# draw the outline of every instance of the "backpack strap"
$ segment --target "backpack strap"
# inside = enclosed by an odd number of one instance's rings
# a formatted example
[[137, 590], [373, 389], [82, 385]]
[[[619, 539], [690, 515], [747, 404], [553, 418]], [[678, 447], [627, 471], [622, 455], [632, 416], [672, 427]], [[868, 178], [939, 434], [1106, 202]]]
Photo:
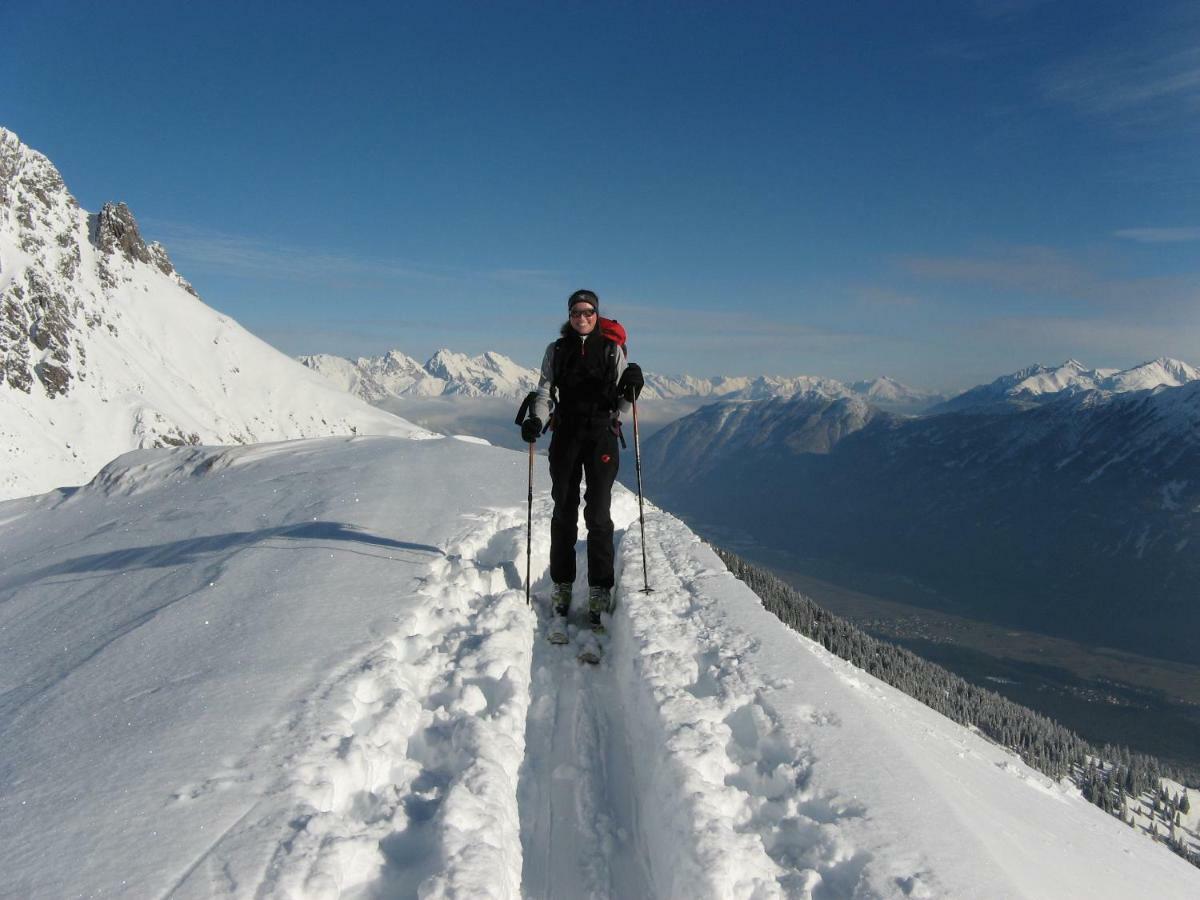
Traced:
[[549, 388], [549, 396], [556, 406], [558, 401], [557, 385], [561, 377], [565, 363], [563, 350], [565, 338], [560, 336], [554, 343], [554, 352], [552, 360], [551, 373], [551, 378]]

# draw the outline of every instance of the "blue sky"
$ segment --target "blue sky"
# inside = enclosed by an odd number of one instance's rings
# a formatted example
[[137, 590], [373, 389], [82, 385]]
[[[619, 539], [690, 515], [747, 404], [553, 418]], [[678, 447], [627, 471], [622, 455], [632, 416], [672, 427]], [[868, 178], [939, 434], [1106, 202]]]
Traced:
[[630, 329], [633, 356], [655, 372], [815, 374], [850, 379], [886, 374], [928, 388], [962, 388], [1034, 362], [1124, 366], [1165, 354], [1200, 364], [1200, 10], [1195, 3], [1026, 2], [634, 3], [17, 3], [0, 0], [0, 122], [54, 161], [85, 209], [123, 199], [207, 301], [288, 353], [376, 354], [393, 347], [422, 358], [441, 346], [474, 353], [494, 348], [532, 366], [561, 321], [567, 294], [585, 285]]

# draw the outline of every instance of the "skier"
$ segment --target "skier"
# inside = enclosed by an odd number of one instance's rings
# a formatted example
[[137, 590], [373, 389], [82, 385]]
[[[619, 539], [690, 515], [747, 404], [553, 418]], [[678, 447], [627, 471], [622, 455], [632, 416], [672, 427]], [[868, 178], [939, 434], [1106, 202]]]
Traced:
[[552, 435], [548, 453], [554, 504], [551, 525], [550, 571], [554, 585], [552, 599], [555, 620], [548, 635], [552, 642], [567, 642], [566, 618], [569, 612], [576, 573], [575, 550], [581, 477], [585, 475], [584, 515], [587, 532], [588, 609], [591, 629], [603, 634], [601, 614], [611, 610], [614, 579], [613, 525], [610, 514], [611, 492], [619, 464], [620, 414], [628, 410], [644, 386], [640, 367], [626, 361], [624, 348], [605, 334], [600, 321], [598, 296], [590, 290], [577, 290], [568, 299], [569, 320], [561, 326], [560, 337], [546, 348], [530, 416], [521, 423], [521, 435], [527, 443], [535, 442], [548, 422]]

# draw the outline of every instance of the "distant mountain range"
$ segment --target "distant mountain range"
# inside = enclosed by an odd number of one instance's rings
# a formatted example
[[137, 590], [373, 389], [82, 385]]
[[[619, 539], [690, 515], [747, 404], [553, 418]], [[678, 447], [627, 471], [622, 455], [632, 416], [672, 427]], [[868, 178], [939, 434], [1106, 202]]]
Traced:
[[1162, 656], [1193, 658], [1200, 613], [1195, 594], [1200, 572], [1200, 383], [1191, 365], [1163, 359], [1127, 370], [1089, 370], [1077, 363], [1023, 370], [958, 397], [957, 410], [903, 419], [856, 399], [827, 399], [810, 394], [758, 402], [725, 402], [708, 406], [663, 428], [643, 444], [643, 461], [651, 498], [713, 532], [752, 535], [762, 546], [790, 554], [830, 573], [879, 573], [915, 585], [906, 599], [967, 615]]
[[131, 211], [123, 204], [106, 204], [97, 215], [83, 211], [48, 158], [24, 145], [11, 131], [0, 128], [0, 448], [0, 500], [86, 482], [113, 457], [134, 448], [203, 443], [246, 443], [325, 435], [414, 432], [412, 425], [345, 394], [201, 302], [190, 285], [175, 270], [163, 246], [143, 241]]
[[325, 377], [342, 389], [372, 404], [393, 397], [421, 397], [455, 396], [475, 398], [488, 397], [517, 401], [537, 386], [538, 374], [536, 369], [526, 368], [498, 353], [490, 352], [474, 357], [443, 349], [438, 351], [423, 365], [398, 350], [393, 350], [380, 357], [351, 360], [333, 355], [321, 354], [297, 357], [302, 364]]
[[[517, 402], [537, 386], [538, 369], [524, 367], [498, 352], [489, 352], [473, 357], [442, 348], [423, 364], [395, 349], [380, 357], [363, 357], [356, 360], [325, 354], [302, 356], [297, 359], [341, 388], [376, 405], [393, 397], [424, 398], [437, 397], [498, 398]], [[643, 400], [755, 400], [811, 395], [829, 398], [861, 398], [880, 408], [901, 413], [916, 413], [944, 400], [944, 396], [911, 388], [887, 377], [847, 384], [831, 379], [812, 376], [773, 376], [698, 378], [690, 376], [670, 377], [647, 372]]]
[[1055, 367], [1035, 365], [971, 389], [928, 410], [932, 414], [965, 410], [996, 411], [1021, 409], [1043, 403], [1064, 393], [1080, 393], [1093, 390], [1121, 393], [1149, 389], [1162, 386], [1177, 387], [1200, 379], [1200, 370], [1184, 362], [1168, 358], [1160, 358], [1125, 370], [1113, 369], [1091, 369], [1073, 359]]

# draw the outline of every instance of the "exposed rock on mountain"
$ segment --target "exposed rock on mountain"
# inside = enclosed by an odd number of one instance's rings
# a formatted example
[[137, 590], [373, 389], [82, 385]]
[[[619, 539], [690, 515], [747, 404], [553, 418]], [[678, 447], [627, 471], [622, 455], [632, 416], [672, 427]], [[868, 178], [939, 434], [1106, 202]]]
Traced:
[[114, 456], [134, 448], [199, 443], [242, 443], [337, 434], [414, 432], [411, 424], [352, 399], [200, 302], [191, 286], [175, 270], [163, 246], [143, 240], [133, 215], [125, 204], [107, 204], [93, 217], [82, 211], [48, 158], [22, 144], [15, 134], [0, 127], [0, 500], [85, 481]]

